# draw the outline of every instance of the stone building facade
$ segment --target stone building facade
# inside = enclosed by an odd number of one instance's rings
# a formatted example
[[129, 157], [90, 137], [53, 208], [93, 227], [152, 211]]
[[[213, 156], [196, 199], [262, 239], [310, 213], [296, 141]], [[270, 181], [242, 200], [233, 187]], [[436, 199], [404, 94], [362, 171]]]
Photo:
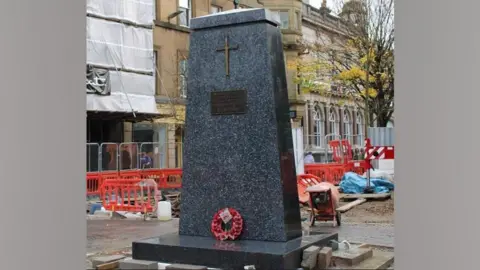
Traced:
[[[157, 109], [163, 116], [159, 119], [155, 120], [153, 124], [145, 123], [136, 125], [138, 130], [143, 124], [143, 129], [153, 129], [155, 134], [164, 145], [165, 166], [170, 167], [181, 167], [185, 103], [185, 99], [188, 94], [185, 83], [187, 75], [185, 71], [188, 57], [189, 37], [190, 30], [188, 26], [191, 18], [233, 9], [233, 0], [156, 0], [154, 36], [153, 40], [157, 71], [156, 76], [156, 95]], [[345, 102], [335, 96], [326, 97], [315, 93], [302, 93], [294, 80], [297, 70], [287, 68], [287, 80], [293, 127], [303, 127], [305, 135], [304, 142], [306, 151], [314, 152], [319, 162], [325, 150], [326, 136], [330, 134], [344, 135], [351, 139], [353, 144], [358, 145], [363, 144], [363, 136], [365, 132], [364, 115], [353, 102]], [[284, 44], [284, 54], [286, 63], [297, 60], [302, 51], [302, 43], [307, 41], [314, 42], [320, 40], [336, 40], [336, 36], [342, 36], [339, 26], [339, 18], [327, 12], [326, 5], [319, 9], [313, 7], [306, 0], [240, 0], [239, 8], [267, 8], [279, 14]]]
[[[305, 150], [313, 152], [316, 157], [320, 160], [324, 160], [326, 147], [329, 140], [341, 138], [348, 139], [354, 148], [363, 147], [366, 130], [364, 113], [358, 104], [362, 101], [342, 98], [344, 93], [342, 88], [334, 85], [330, 85], [330, 95], [327, 96], [312, 92], [303, 94], [302, 98], [305, 102], [305, 107], [302, 122], [305, 136], [304, 138]], [[342, 28], [342, 22], [339, 17], [333, 15], [326, 5], [326, 1], [323, 1], [321, 8], [315, 8], [307, 3], [303, 3], [302, 14], [302, 37], [304, 42], [312, 44], [317, 43], [331, 46], [340, 45], [345, 42], [348, 38]], [[322, 83], [320, 78], [318, 83]]]

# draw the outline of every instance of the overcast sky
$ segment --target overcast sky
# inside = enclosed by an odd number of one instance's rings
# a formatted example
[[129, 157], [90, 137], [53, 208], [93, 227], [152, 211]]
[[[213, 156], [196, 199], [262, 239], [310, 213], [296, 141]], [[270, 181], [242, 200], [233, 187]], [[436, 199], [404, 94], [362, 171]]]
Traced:
[[[336, 10], [334, 9], [338, 8], [339, 3], [342, 3], [346, 1], [344, 0], [327, 0], [327, 7], [328, 7], [333, 10]], [[310, 0], [310, 5], [311, 5], [318, 8], [321, 6], [322, 0]]]
[[[322, 0], [310, 0], [310, 4], [315, 7], [320, 7], [321, 5]], [[332, 5], [333, 1], [331, 0], [327, 0], [327, 6], [331, 7], [330, 6]]]

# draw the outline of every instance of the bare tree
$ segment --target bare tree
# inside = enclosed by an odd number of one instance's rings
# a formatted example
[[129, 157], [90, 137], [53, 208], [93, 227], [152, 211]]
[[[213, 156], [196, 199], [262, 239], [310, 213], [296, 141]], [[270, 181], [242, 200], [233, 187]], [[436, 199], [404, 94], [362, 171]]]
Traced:
[[[171, 61], [168, 61], [168, 63], [177, 63], [177, 65], [167, 65], [167, 67], [163, 68], [162, 71], [156, 70], [156, 74], [160, 83], [160, 94], [165, 95], [171, 108], [172, 112], [172, 116], [177, 122], [184, 123], [183, 117], [180, 117], [175, 105], [180, 104], [180, 100], [184, 100], [186, 98], [187, 80], [187, 62], [188, 56], [184, 53], [179, 53], [179, 55], [171, 56]], [[162, 73], [173, 78], [176, 83], [173, 87], [166, 87], [164, 83], [164, 78], [162, 78]]]
[[315, 54], [314, 60], [303, 61], [303, 66], [304, 72], [299, 72], [298, 80], [301, 85], [303, 84], [306, 91], [311, 91], [311, 87], [316, 86], [312, 89], [318, 91], [318, 86], [312, 85], [311, 75], [312, 66], [316, 69], [323, 69], [330, 82], [342, 87], [344, 96], [357, 102], [358, 106], [366, 112], [366, 121], [370, 127], [376, 122], [378, 126], [385, 127], [391, 118], [394, 110], [394, 0], [337, 0], [337, 9], [339, 16], [339, 27], [343, 35], [338, 36], [338, 41], [334, 43], [318, 42], [306, 45], [310, 54]]

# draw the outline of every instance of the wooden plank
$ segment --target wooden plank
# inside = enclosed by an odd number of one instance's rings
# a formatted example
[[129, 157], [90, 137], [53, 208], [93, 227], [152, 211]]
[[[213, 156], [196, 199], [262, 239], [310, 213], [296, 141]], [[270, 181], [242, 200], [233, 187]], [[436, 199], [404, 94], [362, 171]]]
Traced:
[[363, 243], [362, 244], [353, 242], [348, 242], [352, 245], [360, 245], [357, 247], [362, 248], [368, 248], [368, 247], [376, 249], [389, 250], [394, 250], [394, 247], [392, 246], [377, 245], [373, 244]]
[[115, 262], [111, 262], [99, 265], [95, 268], [98, 270], [113, 270], [118, 268], [119, 266], [119, 261], [113, 261]]
[[342, 213], [346, 212], [356, 206], [364, 203], [368, 200], [364, 198], [360, 198], [356, 200], [340, 207], [335, 210]]
[[367, 199], [387, 199], [391, 197], [391, 193], [373, 194], [347, 194], [341, 193], [340, 195], [340, 199], [358, 199], [362, 198]]

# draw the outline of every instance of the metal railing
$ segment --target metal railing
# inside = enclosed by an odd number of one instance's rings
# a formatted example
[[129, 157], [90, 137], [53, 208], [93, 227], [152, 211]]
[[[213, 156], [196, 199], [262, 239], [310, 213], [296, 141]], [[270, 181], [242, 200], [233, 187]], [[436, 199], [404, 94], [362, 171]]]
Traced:
[[306, 149], [310, 149], [311, 150], [315, 149], [320, 150], [324, 149], [326, 145], [325, 144], [325, 136], [322, 134], [317, 134], [313, 135], [308, 135], [304, 136], [304, 144]]
[[100, 155], [99, 157], [100, 151], [100, 145], [95, 143], [87, 143], [86, 146], [86, 150], [87, 154], [86, 159], [86, 165], [87, 172], [96, 171], [98, 171], [100, 167], [99, 161]]
[[368, 130], [369, 137], [372, 145], [377, 146], [392, 146], [394, 145], [395, 137], [394, 128], [386, 127], [369, 127]]
[[[183, 163], [183, 143], [175, 143], [165, 144], [157, 142], [148, 142], [138, 143], [134, 142], [126, 143], [108, 143], [87, 143], [86, 148], [87, 152], [86, 167], [87, 172], [114, 171], [125, 170], [148, 169], [179, 168]], [[174, 156], [167, 156], [170, 151]]]
[[349, 141], [353, 149], [358, 148], [363, 148], [365, 145], [365, 136], [361, 134], [356, 135], [352, 135], [346, 134], [347, 135], [329, 134], [325, 135], [321, 134], [316, 134], [312, 135], [304, 135], [304, 147], [305, 151], [324, 152], [325, 150], [330, 151], [329, 142], [333, 140], [345, 139]]
[[344, 136], [343, 134], [343, 139], [348, 140], [353, 149], [357, 148], [361, 148], [365, 147], [365, 137], [363, 134], [359, 134], [355, 135], [345, 134]]

